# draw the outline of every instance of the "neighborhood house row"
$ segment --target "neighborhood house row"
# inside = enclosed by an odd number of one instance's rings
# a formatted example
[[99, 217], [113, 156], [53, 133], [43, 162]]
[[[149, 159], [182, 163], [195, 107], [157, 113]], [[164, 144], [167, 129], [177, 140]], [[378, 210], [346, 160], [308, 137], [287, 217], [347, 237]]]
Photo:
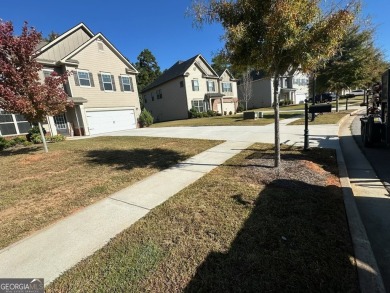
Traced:
[[[64, 87], [69, 99], [74, 102], [74, 107], [67, 108], [65, 113], [55, 116], [48, 116], [44, 125], [47, 131], [52, 135], [61, 134], [67, 136], [92, 135], [136, 128], [141, 109], [136, 81], [137, 71], [134, 67], [101, 33], [93, 34], [85, 24], [81, 23], [49, 42], [41, 42], [37, 49], [37, 61], [44, 66], [40, 75], [42, 80], [54, 71], [61, 74], [67, 72], [73, 72]], [[224, 115], [235, 113], [237, 109], [240, 96], [238, 88], [238, 81], [227, 69], [222, 72], [217, 73], [200, 54], [185, 61], [179, 61], [146, 87], [141, 94], [145, 108], [150, 111], [156, 121], [187, 119], [189, 110], [194, 109], [200, 112], [211, 110]], [[0, 136], [26, 134], [31, 126], [22, 115], [6, 113], [0, 109]], [[253, 78], [253, 96], [249, 105], [253, 108], [258, 107], [271, 106], [272, 81], [269, 77]], [[306, 76], [294, 80], [305, 80], [300, 88], [295, 84], [282, 81], [281, 96], [296, 103], [303, 101], [307, 94]]]

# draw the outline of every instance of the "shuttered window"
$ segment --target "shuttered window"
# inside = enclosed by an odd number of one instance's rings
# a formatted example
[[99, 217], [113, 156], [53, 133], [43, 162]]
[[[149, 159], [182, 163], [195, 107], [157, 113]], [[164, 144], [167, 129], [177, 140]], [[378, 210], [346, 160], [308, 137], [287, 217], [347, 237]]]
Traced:
[[77, 71], [78, 81], [80, 86], [85, 86], [90, 87], [91, 85], [90, 76], [88, 71], [79, 71], [79, 70]]
[[103, 87], [105, 91], [111, 91], [113, 90], [113, 86], [111, 76], [110, 74], [103, 73], [101, 74], [102, 78]]
[[134, 91], [133, 85], [132, 78], [128, 76], [121, 75], [119, 78], [121, 83], [121, 87], [122, 91], [126, 91], [124, 92], [130, 91]]
[[199, 81], [197, 79], [193, 79], [195, 80], [192, 80], [192, 90], [195, 91], [199, 91]]

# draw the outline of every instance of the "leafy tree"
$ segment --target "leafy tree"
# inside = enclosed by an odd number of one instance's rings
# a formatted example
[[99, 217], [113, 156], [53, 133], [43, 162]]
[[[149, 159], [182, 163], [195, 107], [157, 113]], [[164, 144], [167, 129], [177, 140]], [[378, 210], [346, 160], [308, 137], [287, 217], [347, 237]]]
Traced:
[[46, 38], [44, 38], [45, 41], [50, 42], [54, 40], [59, 36], [61, 35], [53, 31], [51, 31]]
[[239, 70], [235, 68], [235, 66], [231, 64], [228, 58], [224, 52], [225, 51], [221, 51], [214, 55], [214, 56], [211, 61], [212, 61], [211, 66], [218, 74], [222, 72], [226, 69], [228, 69], [233, 76], [236, 77], [240, 76], [240, 72]]
[[326, 63], [324, 67], [319, 69], [317, 73], [316, 87], [320, 92], [330, 90], [339, 93], [344, 89], [353, 88], [363, 88], [367, 89], [373, 83], [380, 80], [380, 76], [387, 67], [382, 52], [374, 46], [372, 29], [361, 29], [360, 26], [355, 24], [348, 31], [341, 43], [339, 49], [333, 57]]
[[193, 2], [193, 9], [196, 23], [201, 24], [219, 21], [225, 29], [225, 51], [231, 63], [244, 68], [264, 69], [273, 80], [274, 92], [275, 132], [275, 167], [279, 167], [280, 163], [279, 105], [278, 98], [279, 77], [289, 71], [292, 72], [299, 68], [304, 72], [308, 72], [316, 68], [320, 61], [332, 56], [346, 29], [352, 21], [354, 15], [350, 9], [334, 9], [324, 15], [319, 7], [320, 0], [297, 0], [293, 1], [285, 0], [238, 0], [234, 1], [226, 0], [211, 0], [207, 2]]
[[11, 22], [4, 22], [0, 21], [0, 108], [13, 113], [18, 113], [24, 115], [29, 123], [38, 124], [44, 144], [45, 150], [47, 153], [47, 147], [42, 129], [41, 122], [49, 115], [56, 115], [65, 111], [66, 106], [72, 106], [72, 104], [67, 102], [67, 96], [63, 89], [63, 84], [67, 79], [67, 74], [61, 75], [53, 74], [45, 79], [44, 84], [40, 81], [38, 72], [42, 69], [42, 65], [37, 62], [35, 58], [35, 49], [41, 38], [41, 34], [33, 28], [29, 28], [25, 22], [20, 36], [14, 36], [14, 29]]
[[[144, 49], [137, 58], [138, 62], [136, 62], [135, 66], [139, 73], [137, 77], [137, 83], [139, 91], [142, 92], [143, 89], [161, 75], [160, 67], [159, 67], [155, 57], [149, 49]], [[143, 108], [143, 100], [144, 99], [140, 98], [140, 103]]]

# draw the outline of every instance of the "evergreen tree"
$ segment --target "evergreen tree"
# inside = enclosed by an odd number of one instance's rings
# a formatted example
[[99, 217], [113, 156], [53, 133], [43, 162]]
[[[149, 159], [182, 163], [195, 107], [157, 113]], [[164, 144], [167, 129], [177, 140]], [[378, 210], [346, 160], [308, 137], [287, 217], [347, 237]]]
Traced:
[[[139, 92], [142, 92], [144, 88], [152, 82], [161, 75], [160, 67], [159, 67], [155, 57], [149, 49], [144, 49], [137, 58], [138, 61], [134, 64], [139, 73], [137, 77], [137, 84]], [[141, 94], [139, 97], [140, 101], [141, 108], [144, 109], [144, 101]]]
[[146, 49], [144, 49], [139, 55], [137, 58], [138, 61], [136, 62], [135, 66], [139, 73], [137, 77], [137, 82], [138, 88], [140, 92], [149, 84], [155, 80], [155, 79], [161, 75], [160, 67], [159, 67], [155, 57], [151, 52], [150, 50]]

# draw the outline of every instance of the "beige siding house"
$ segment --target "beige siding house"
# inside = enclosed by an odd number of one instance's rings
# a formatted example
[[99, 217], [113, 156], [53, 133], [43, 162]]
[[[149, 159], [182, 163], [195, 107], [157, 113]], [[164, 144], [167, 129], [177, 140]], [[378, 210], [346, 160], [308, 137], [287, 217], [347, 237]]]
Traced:
[[[222, 114], [234, 113], [237, 107], [237, 86], [236, 81], [228, 71], [224, 71], [220, 77], [201, 55], [197, 55], [185, 61], [179, 61], [176, 63], [142, 91], [142, 95], [145, 108], [152, 113], [155, 121], [163, 121], [184, 119], [188, 119], [188, 111], [193, 108], [200, 112], [205, 112], [209, 110], [213, 110]], [[224, 85], [225, 92], [222, 90]]]
[[50, 42], [41, 46], [38, 52], [37, 61], [44, 65], [41, 76], [42, 80], [53, 71], [60, 73], [71, 72], [65, 90], [69, 97], [74, 103], [74, 107], [70, 108], [64, 113], [47, 119], [47, 130], [54, 135], [59, 133], [70, 136], [91, 135], [136, 128], [140, 110], [139, 98], [136, 83], [136, 70], [130, 63], [101, 33], [93, 34], [85, 25], [81, 23]]
[[[308, 96], [308, 76], [297, 72], [290, 76], [281, 77], [279, 81], [279, 97], [280, 101], [291, 101], [292, 104], [297, 104], [304, 103], [304, 101]], [[264, 72], [257, 72], [255, 71], [251, 73], [252, 96], [248, 103], [248, 109], [267, 107], [271, 107], [273, 103], [273, 94], [274, 88], [273, 83], [274, 79], [265, 76]], [[239, 99], [245, 106], [245, 102], [243, 99], [242, 85], [238, 85], [238, 93]]]

